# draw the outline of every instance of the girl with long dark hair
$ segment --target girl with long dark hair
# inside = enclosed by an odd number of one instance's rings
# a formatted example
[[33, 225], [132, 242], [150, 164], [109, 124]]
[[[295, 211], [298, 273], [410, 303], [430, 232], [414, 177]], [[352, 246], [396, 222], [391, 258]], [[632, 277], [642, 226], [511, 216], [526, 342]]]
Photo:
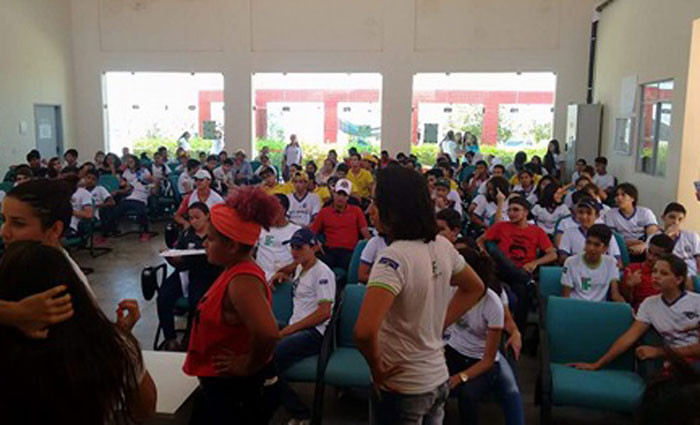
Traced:
[[51, 326], [44, 339], [32, 339], [12, 328], [0, 327], [0, 374], [2, 381], [0, 388], [0, 415], [5, 423], [50, 424], [124, 424], [143, 419], [155, 413], [156, 387], [144, 367], [139, 345], [130, 332], [139, 317], [138, 304], [133, 300], [121, 301], [116, 324], [109, 321], [101, 311], [76, 274], [64, 255], [58, 249], [33, 241], [13, 242], [7, 250], [0, 265], [0, 298], [14, 301], [55, 288], [61, 283], [72, 300], [74, 315], [68, 320]]
[[560, 160], [561, 153], [560, 150], [560, 146], [558, 140], [552, 139], [548, 145], [547, 152], [544, 158], [544, 166], [548, 173], [548, 174], [557, 179], [561, 179]]

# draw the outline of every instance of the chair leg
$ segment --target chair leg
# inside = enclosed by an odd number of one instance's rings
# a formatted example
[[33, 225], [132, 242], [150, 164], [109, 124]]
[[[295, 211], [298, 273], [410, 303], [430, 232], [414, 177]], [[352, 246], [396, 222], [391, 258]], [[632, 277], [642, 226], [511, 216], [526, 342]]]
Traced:
[[540, 410], [540, 425], [549, 425], [551, 422], [551, 409], [552, 411], [551, 399], [546, 395], [542, 395], [541, 399]]
[[322, 425], [323, 413], [323, 409], [325, 390], [325, 384], [322, 379], [316, 383], [315, 387], [313, 404], [312, 411], [311, 425]]
[[154, 341], [154, 343], [153, 347], [154, 351], [158, 351], [159, 350], [159, 346], [158, 341], [159, 343], [160, 336], [162, 329], [162, 328], [159, 322], [157, 328], [157, 329]]

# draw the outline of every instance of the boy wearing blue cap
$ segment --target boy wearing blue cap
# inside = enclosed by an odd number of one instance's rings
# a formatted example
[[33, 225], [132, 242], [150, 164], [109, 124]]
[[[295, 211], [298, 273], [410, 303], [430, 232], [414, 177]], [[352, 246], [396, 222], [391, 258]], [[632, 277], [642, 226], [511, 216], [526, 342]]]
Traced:
[[[273, 284], [287, 278], [291, 278], [293, 290], [293, 312], [288, 324], [280, 332], [281, 339], [276, 350], [276, 364], [280, 374], [297, 362], [309, 356], [317, 355], [320, 351], [323, 336], [331, 316], [336, 292], [335, 274], [328, 266], [316, 257], [317, 241], [313, 232], [307, 228], [298, 229], [289, 241], [294, 262], [291, 267], [285, 267], [273, 277]], [[283, 390], [283, 403], [297, 423], [304, 423], [311, 418], [311, 411], [300, 399], [286, 382], [282, 382]], [[290, 276], [284, 274], [288, 270], [293, 270]]]

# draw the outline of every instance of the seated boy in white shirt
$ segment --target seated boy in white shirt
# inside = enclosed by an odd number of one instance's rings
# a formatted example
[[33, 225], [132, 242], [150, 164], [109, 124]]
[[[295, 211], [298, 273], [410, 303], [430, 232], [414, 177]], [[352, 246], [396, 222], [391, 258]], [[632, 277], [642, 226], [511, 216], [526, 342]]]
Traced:
[[[599, 209], [600, 204], [591, 197], [583, 197], [578, 203], [575, 209], [576, 219], [577, 225], [566, 228], [557, 240], [558, 260], [560, 265], [563, 265], [568, 257], [580, 254], [585, 250], [587, 230], [597, 223], [599, 219]], [[618, 266], [622, 266], [620, 249], [614, 236], [610, 241], [606, 254], [615, 258], [618, 263]]]
[[562, 296], [576, 299], [599, 302], [607, 300], [608, 290], [613, 301], [620, 302], [626, 302], [619, 291], [619, 271], [616, 260], [612, 257], [606, 254], [613, 233], [607, 226], [598, 224], [590, 227], [587, 233], [585, 251], [578, 255], [570, 257], [565, 261], [561, 280], [562, 288]]
[[696, 276], [700, 267], [700, 236], [695, 232], [681, 229], [682, 223], [687, 216], [687, 212], [685, 208], [681, 203], [673, 202], [667, 205], [663, 213], [662, 218], [663, 232], [674, 240], [674, 245], [673, 254], [680, 258], [687, 264], [688, 270], [688, 276]]
[[602, 156], [595, 159], [595, 174], [593, 178], [593, 182], [602, 190], [606, 192], [611, 197], [616, 186], [614, 176], [607, 173], [607, 169], [608, 162], [607, 158]]
[[[316, 355], [320, 352], [323, 336], [331, 316], [336, 293], [335, 275], [329, 267], [316, 257], [317, 241], [313, 232], [306, 227], [296, 231], [289, 241], [291, 247], [294, 263], [284, 268], [273, 277], [273, 282], [278, 282], [285, 279], [290, 270], [294, 270], [291, 274], [293, 291], [293, 311], [288, 325], [279, 331], [281, 339], [277, 346], [275, 357], [278, 371], [283, 375], [284, 371], [297, 362], [307, 357]], [[311, 416], [310, 410], [284, 380], [282, 379], [283, 403], [293, 418], [298, 421], [308, 420]]]
[[269, 229], [262, 229], [258, 240], [255, 258], [258, 265], [262, 268], [265, 273], [266, 279], [269, 281], [278, 270], [283, 267], [293, 263], [293, 259], [289, 245], [285, 242], [289, 241], [297, 230], [302, 227], [288, 221], [286, 216], [289, 206], [289, 200], [287, 196], [282, 194], [275, 195], [282, 206], [284, 212], [273, 222]]

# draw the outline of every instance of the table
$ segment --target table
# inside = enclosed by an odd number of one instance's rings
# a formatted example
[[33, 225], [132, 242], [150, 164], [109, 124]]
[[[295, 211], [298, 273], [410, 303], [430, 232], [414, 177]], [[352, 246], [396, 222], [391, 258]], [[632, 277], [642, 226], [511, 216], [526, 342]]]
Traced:
[[145, 367], [155, 383], [157, 390], [157, 396], [156, 415], [168, 417], [175, 416], [178, 410], [188, 399], [198, 387], [199, 383], [198, 378], [185, 375], [181, 368], [185, 360], [186, 354], [178, 352], [152, 351], [143, 351], [142, 353]]

